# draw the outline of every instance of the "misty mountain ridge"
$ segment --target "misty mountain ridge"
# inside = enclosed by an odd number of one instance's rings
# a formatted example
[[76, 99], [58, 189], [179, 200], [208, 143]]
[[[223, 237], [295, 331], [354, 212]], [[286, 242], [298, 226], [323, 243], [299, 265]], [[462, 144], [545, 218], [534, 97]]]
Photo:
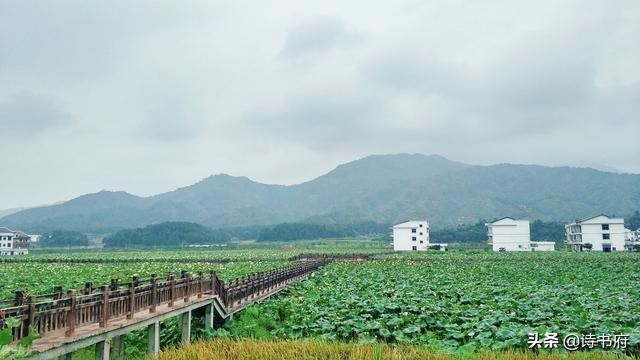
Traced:
[[622, 215], [629, 214], [640, 207], [640, 175], [604, 172], [588, 168], [557, 167], [505, 164], [482, 166], [454, 162], [438, 155], [396, 154], [392, 155], [373, 155], [338, 166], [333, 170], [312, 180], [294, 185], [274, 185], [258, 183], [247, 178], [221, 174], [208, 177], [192, 185], [149, 197], [139, 197], [123, 191], [105, 191], [84, 195], [60, 204], [23, 210], [0, 219], [0, 225], [31, 231], [47, 231], [53, 229], [66, 229], [90, 232], [106, 232], [168, 221], [191, 221], [214, 227], [265, 225], [287, 222], [343, 223], [373, 220], [385, 224], [412, 218], [427, 218], [435, 228], [504, 216], [546, 220], [566, 221], [599, 213]]

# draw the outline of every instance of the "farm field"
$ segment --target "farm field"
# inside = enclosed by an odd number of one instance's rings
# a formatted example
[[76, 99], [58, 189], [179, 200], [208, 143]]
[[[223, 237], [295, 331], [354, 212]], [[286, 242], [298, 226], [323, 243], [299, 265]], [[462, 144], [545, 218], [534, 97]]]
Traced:
[[197, 262], [189, 263], [181, 262], [117, 263], [96, 264], [34, 263], [0, 263], [0, 276], [3, 280], [0, 284], [0, 298], [5, 299], [13, 297], [16, 290], [25, 290], [28, 295], [46, 294], [51, 292], [54, 285], [62, 286], [64, 290], [71, 289], [81, 290], [86, 282], [92, 281], [96, 287], [108, 284], [111, 279], [119, 279], [120, 283], [126, 283], [131, 281], [132, 276], [138, 276], [142, 280], [146, 280], [154, 273], [163, 278], [169, 271], [178, 276], [181, 270], [185, 270], [194, 275], [200, 271], [204, 272], [215, 271], [222, 279], [229, 280], [256, 272], [264, 271], [289, 265], [290, 261], [278, 260], [272, 261], [243, 261], [223, 263], [215, 263]]
[[[3, 299], [11, 298], [16, 290], [23, 289], [30, 294], [49, 293], [54, 285], [79, 289], [89, 280], [96, 285], [107, 284], [113, 277], [127, 283], [134, 274], [145, 280], [152, 272], [161, 276], [186, 270], [191, 273], [215, 271], [226, 280], [291, 264], [294, 256], [305, 253], [368, 253], [373, 260], [331, 263], [306, 280], [293, 284], [288, 291], [246, 309], [220, 329], [204, 331], [194, 324], [192, 340], [216, 340], [166, 352], [161, 359], [204, 358], [194, 355], [222, 347], [236, 351], [268, 342], [278, 358], [287, 358], [292, 348], [311, 347], [310, 354], [319, 351], [326, 358], [370, 358], [367, 354], [385, 354], [383, 358], [415, 358], [427, 353], [445, 359], [471, 354], [497, 354], [510, 359], [527, 349], [527, 333], [630, 334], [630, 354], [640, 355], [640, 254], [552, 253], [496, 253], [478, 250], [414, 253], [389, 253], [387, 247], [379, 243], [359, 249], [356, 242], [314, 242], [276, 244], [259, 248], [160, 250], [69, 252], [30, 255], [17, 262], [0, 262], [0, 294]], [[127, 335], [125, 341], [127, 358], [143, 358], [146, 347], [146, 331], [137, 331]], [[161, 341], [165, 350], [178, 345], [181, 326], [175, 318], [162, 322]], [[73, 354], [73, 359], [86, 359], [94, 357], [89, 348]], [[77, 259], [103, 260], [98, 263], [75, 263]], [[56, 263], [39, 263], [32, 259], [58, 259]]]
[[[309, 241], [299, 244], [283, 243], [261, 244], [257, 248], [250, 244], [227, 249], [149, 249], [74, 251], [35, 251], [26, 256], [0, 259], [0, 299], [12, 298], [16, 290], [25, 290], [28, 295], [50, 293], [54, 285], [59, 285], [66, 289], [82, 289], [85, 282], [91, 281], [96, 286], [108, 284], [111, 279], [119, 279], [121, 283], [130, 282], [132, 275], [144, 280], [154, 273], [161, 277], [170, 272], [178, 275], [182, 269], [192, 273], [214, 271], [223, 279], [230, 280], [253, 273], [290, 265], [292, 262], [291, 258], [304, 253], [325, 253], [331, 248], [333, 253], [367, 252], [373, 254], [389, 250], [377, 242], [357, 240], [324, 241]], [[45, 260], [56, 261], [51, 263], [43, 262]]]
[[278, 297], [246, 309], [237, 320], [230, 323], [222, 335], [238, 338], [252, 337], [262, 339], [317, 339], [352, 342], [382, 342], [423, 346], [437, 352], [462, 353], [486, 350], [527, 349], [527, 333], [629, 334], [632, 351], [638, 355], [640, 339], [640, 275], [638, 268], [640, 257], [636, 254], [589, 254], [559, 253], [497, 254], [431, 253], [420, 258], [397, 256], [393, 259], [356, 263], [332, 263], [309, 279], [293, 286], [287, 295]]
[[[391, 360], [408, 360], [419, 359], [442, 360], [470, 359], [469, 354], [452, 354], [434, 353], [428, 349], [419, 346], [403, 345], [392, 346], [381, 343], [369, 344], [361, 344], [317, 341], [301, 341], [283, 340], [269, 341], [249, 339], [235, 341], [228, 339], [216, 339], [193, 344], [177, 349], [169, 349], [159, 355], [156, 359], [163, 360], [200, 360], [211, 359], [215, 353], [215, 359], [228, 360], [252, 360], [267, 359], [290, 360], [341, 360], [345, 359], [356, 360], [384, 359]], [[477, 354], [473, 358], [479, 360], [609, 360], [625, 359], [624, 355], [609, 353], [589, 353], [579, 352], [567, 354], [551, 353], [540, 353], [515, 351], [493, 352], [489, 351]]]

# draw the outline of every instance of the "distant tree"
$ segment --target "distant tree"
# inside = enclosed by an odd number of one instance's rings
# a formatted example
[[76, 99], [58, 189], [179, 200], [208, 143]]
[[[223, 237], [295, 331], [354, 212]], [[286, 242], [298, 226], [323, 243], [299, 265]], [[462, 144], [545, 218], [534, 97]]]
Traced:
[[430, 250], [441, 250], [441, 246], [439, 245], [431, 245], [427, 248]]
[[625, 221], [625, 225], [628, 229], [632, 230], [636, 231], [634, 230], [640, 229], [640, 211], [636, 210], [632, 216], [626, 218]]
[[459, 225], [455, 228], [437, 229], [430, 230], [430, 240], [435, 242], [448, 243], [477, 243], [487, 241], [487, 232], [484, 220], [481, 220], [474, 224]]
[[41, 247], [85, 247], [89, 245], [89, 241], [88, 237], [84, 234], [80, 232], [75, 231], [59, 230], [52, 231], [54, 232], [43, 234], [39, 243]]
[[212, 229], [199, 224], [186, 222], [165, 222], [160, 224], [150, 225], [142, 228], [122, 230], [109, 237], [104, 240], [105, 247], [176, 247], [188, 245], [202, 245], [226, 243], [230, 240], [230, 235], [224, 231]]
[[333, 238], [344, 238], [362, 236], [377, 236], [389, 234], [389, 225], [372, 222], [361, 222], [363, 223], [343, 224], [319, 224], [297, 223], [284, 223], [262, 229], [259, 234], [257, 240], [262, 242], [271, 241], [283, 241], [306, 240]]
[[534, 241], [553, 241], [558, 242], [563, 241], [565, 235], [565, 231], [564, 224], [559, 222], [544, 222], [540, 220], [536, 220], [531, 223], [531, 239]]

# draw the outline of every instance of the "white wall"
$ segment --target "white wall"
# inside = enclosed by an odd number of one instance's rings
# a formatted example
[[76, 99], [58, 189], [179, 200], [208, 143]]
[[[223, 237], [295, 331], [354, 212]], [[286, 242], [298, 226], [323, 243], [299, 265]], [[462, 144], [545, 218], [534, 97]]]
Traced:
[[[592, 245], [591, 251], [599, 252], [603, 250], [603, 245], [610, 245], [611, 251], [625, 251], [625, 246], [626, 230], [624, 227], [624, 220], [620, 218], [610, 218], [606, 216], [599, 216], [572, 224], [566, 225], [567, 239], [580, 239], [583, 246], [588, 243]], [[603, 225], [608, 225], [609, 229], [603, 229]], [[579, 249], [579, 245], [574, 247]], [[604, 238], [608, 236], [608, 239]]]
[[[582, 243], [592, 243], [592, 251], [603, 251], [603, 244], [611, 244], [611, 251], [624, 251], [625, 238], [624, 225], [622, 224], [609, 224], [609, 231], [602, 230], [602, 224], [584, 224], [581, 226], [582, 230]], [[605, 234], [609, 234], [609, 239], [605, 239], [603, 238]]]
[[[393, 228], [393, 237], [394, 251], [423, 251], [428, 250], [429, 242], [429, 233], [428, 222], [424, 221], [411, 221], [396, 225]], [[415, 245], [416, 250], [412, 250]]]
[[517, 220], [506, 218], [497, 221], [493, 223], [487, 224], [489, 241], [492, 245], [493, 251], [501, 251], [502, 248], [505, 251], [531, 251], [530, 242], [531, 244], [530, 237], [529, 220]]

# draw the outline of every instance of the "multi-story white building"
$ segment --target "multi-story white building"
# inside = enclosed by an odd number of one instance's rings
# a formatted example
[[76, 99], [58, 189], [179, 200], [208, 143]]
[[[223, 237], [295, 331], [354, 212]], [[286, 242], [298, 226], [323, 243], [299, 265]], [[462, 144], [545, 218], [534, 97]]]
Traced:
[[6, 228], [0, 227], [0, 255], [24, 255], [28, 253], [27, 244], [23, 242], [18, 233], [17, 233]]
[[555, 242], [551, 241], [532, 242], [530, 238], [530, 225], [529, 220], [517, 220], [510, 217], [505, 217], [490, 223], [485, 224], [487, 228], [488, 244], [492, 246], [492, 251], [555, 251]]
[[441, 250], [445, 250], [447, 248], [447, 244], [434, 244], [429, 242], [429, 223], [425, 220], [414, 220], [401, 223], [393, 226], [393, 237], [394, 251], [425, 251], [434, 246], [439, 246]]
[[624, 219], [620, 218], [610, 218], [603, 214], [564, 225], [566, 237], [565, 243], [570, 250], [575, 251], [599, 251], [604, 252], [621, 251], [625, 251], [625, 241], [627, 237], [627, 230], [624, 226]]

